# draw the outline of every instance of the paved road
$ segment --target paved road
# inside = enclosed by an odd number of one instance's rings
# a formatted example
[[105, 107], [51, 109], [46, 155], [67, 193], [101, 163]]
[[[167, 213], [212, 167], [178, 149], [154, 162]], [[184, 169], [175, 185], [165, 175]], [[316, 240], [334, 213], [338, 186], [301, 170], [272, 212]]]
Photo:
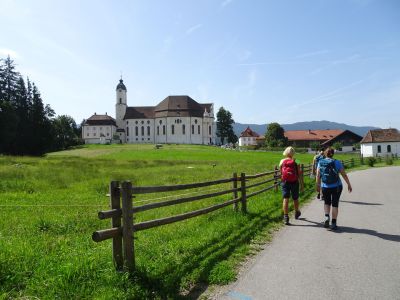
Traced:
[[322, 228], [323, 212], [322, 202], [316, 199], [303, 209], [302, 220], [291, 220], [293, 226], [287, 226], [277, 233], [274, 239], [240, 275], [238, 281], [224, 288], [216, 295], [215, 299], [234, 300], [273, 299], [400, 299], [400, 167], [391, 167], [352, 172], [349, 176], [353, 186], [353, 193], [349, 194], [345, 188], [341, 198], [338, 221], [339, 230], [335, 232]]

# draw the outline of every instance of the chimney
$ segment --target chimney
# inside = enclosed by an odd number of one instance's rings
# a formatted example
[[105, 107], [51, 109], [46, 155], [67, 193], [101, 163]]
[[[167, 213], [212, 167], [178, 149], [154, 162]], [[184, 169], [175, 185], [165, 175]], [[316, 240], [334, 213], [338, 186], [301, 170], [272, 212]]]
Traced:
[[311, 134], [311, 130], [309, 128], [308, 130], [308, 134]]

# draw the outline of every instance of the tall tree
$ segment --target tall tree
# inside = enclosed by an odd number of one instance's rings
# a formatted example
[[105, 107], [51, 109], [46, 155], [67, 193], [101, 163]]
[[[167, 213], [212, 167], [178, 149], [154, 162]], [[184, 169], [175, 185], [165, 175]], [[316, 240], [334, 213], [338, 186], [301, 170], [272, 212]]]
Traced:
[[221, 142], [223, 145], [226, 138], [229, 143], [233, 143], [237, 142], [237, 138], [233, 130], [233, 124], [235, 123], [233, 119], [232, 120], [232, 115], [229, 111], [224, 109], [224, 107], [221, 107], [217, 113], [217, 129], [216, 134], [221, 140]]
[[286, 146], [288, 141], [286, 137], [284, 135], [284, 130], [280, 125], [279, 123], [273, 122], [275, 123], [270, 123], [267, 128], [267, 131], [265, 135], [265, 142], [268, 147], [282, 147]]
[[54, 146], [58, 149], [66, 149], [72, 146], [77, 145], [79, 140], [77, 124], [72, 117], [65, 115], [56, 117], [53, 121], [53, 127], [55, 139], [55, 143]]

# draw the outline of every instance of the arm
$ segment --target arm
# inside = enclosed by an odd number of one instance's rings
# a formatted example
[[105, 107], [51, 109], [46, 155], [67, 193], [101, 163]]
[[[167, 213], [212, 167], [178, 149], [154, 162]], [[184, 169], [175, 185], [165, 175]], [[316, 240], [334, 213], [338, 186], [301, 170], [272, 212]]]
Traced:
[[343, 167], [340, 171], [339, 171], [346, 183], [347, 184], [349, 193], [353, 192], [352, 191], [352, 187], [348, 177]]
[[320, 171], [318, 167], [316, 177], [316, 191], [319, 192], [320, 190], [321, 180], [320, 175]]
[[316, 175], [316, 159], [314, 156], [312, 164], [312, 174], [315, 175]]

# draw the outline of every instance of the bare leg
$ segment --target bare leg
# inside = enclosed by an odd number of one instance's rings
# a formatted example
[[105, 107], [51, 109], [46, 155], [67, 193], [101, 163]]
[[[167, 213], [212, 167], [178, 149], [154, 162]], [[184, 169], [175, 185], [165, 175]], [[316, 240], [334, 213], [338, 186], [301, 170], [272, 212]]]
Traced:
[[289, 198], [284, 198], [283, 201], [283, 213], [286, 215], [288, 215], [288, 210], [289, 210], [288, 208]]
[[325, 203], [324, 207], [324, 211], [326, 215], [327, 213], [329, 216], [330, 212], [330, 205], [326, 205]]
[[296, 212], [299, 211], [299, 200], [298, 199], [293, 201], [295, 210]]
[[332, 207], [332, 219], [337, 219], [338, 213], [338, 207]]

